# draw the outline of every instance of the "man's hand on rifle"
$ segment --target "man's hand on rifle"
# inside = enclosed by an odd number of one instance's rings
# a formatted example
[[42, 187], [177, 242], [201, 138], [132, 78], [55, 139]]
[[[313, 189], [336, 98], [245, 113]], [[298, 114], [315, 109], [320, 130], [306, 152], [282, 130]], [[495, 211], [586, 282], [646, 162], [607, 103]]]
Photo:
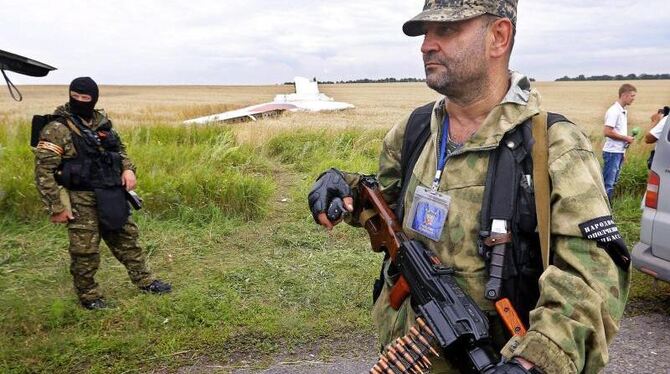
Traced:
[[344, 211], [352, 212], [354, 208], [351, 188], [345, 180], [343, 175], [339, 170], [332, 168], [321, 174], [313, 186], [308, 196], [308, 202], [315, 222], [325, 227], [330, 230], [341, 221]]

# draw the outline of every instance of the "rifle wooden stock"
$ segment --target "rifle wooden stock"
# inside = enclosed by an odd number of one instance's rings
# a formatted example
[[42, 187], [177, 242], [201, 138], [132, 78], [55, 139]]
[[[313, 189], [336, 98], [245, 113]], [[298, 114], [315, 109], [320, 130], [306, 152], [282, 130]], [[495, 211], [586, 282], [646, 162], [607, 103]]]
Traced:
[[[385, 251], [390, 257], [392, 262], [395, 264], [401, 244], [401, 240], [408, 240], [395, 214], [388, 206], [375, 182], [365, 179], [359, 184], [361, 200], [363, 203], [363, 209], [369, 209], [373, 210], [375, 214], [371, 215], [365, 222], [361, 222], [369, 235], [372, 247], [374, 251], [379, 252]], [[410, 294], [410, 288], [405, 278], [400, 274], [391, 290], [390, 299], [390, 305], [397, 311], [404, 301]]]
[[390, 304], [393, 309], [398, 310], [402, 305], [405, 299], [409, 296], [411, 291], [409, 285], [404, 277], [400, 275], [391, 290], [390, 297]]
[[376, 185], [370, 185], [371, 182], [364, 180], [359, 184], [361, 200], [364, 204], [363, 209], [371, 209], [376, 213], [364, 222], [360, 222], [367, 231], [369, 235], [373, 249], [378, 252], [386, 251], [394, 262], [396, 259], [400, 245], [399, 234], [404, 234], [400, 225], [394, 213], [388, 206]]

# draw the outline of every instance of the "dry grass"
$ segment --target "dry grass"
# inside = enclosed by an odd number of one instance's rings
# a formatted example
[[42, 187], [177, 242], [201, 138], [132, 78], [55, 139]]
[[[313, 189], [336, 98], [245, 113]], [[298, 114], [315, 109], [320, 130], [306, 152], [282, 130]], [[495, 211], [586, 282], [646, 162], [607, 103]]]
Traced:
[[[439, 96], [422, 83], [399, 83], [395, 84], [365, 84], [321, 85], [322, 91], [337, 100], [349, 102], [355, 105], [356, 109], [331, 113], [286, 113], [280, 117], [252, 122], [222, 125], [230, 129], [237, 143], [261, 152], [272, 138], [304, 130], [318, 130], [318, 134], [335, 135], [347, 130], [372, 131], [377, 136], [410, 113], [413, 108], [435, 99]], [[262, 102], [271, 101], [276, 94], [292, 92], [293, 87], [289, 85], [268, 86], [102, 86], [99, 107], [105, 108], [124, 135], [123, 128], [145, 128], [158, 125], [180, 127], [183, 120], [233, 109]], [[544, 107], [548, 110], [561, 113], [583, 128], [594, 143], [594, 149], [600, 149], [602, 124], [605, 111], [615, 100], [620, 82], [535, 82], [543, 98]], [[31, 116], [36, 113], [47, 113], [66, 101], [67, 86], [21, 86], [25, 101], [16, 103], [6, 95], [0, 95], [0, 126], [7, 126], [3, 130], [10, 135], [29, 123]], [[630, 109], [630, 128], [639, 126], [646, 130], [650, 127], [649, 117], [660, 107], [670, 103], [670, 81], [634, 81], [638, 89], [638, 99]], [[652, 147], [640, 142], [631, 147], [631, 154], [643, 158]]]
[[[102, 86], [99, 107], [105, 108], [118, 126], [144, 126], [158, 123], [178, 125], [186, 119], [225, 111], [272, 100], [275, 94], [292, 92], [292, 86], [276, 85], [272, 86]], [[356, 105], [357, 109], [331, 114], [288, 113], [277, 119], [231, 125], [241, 142], [256, 145], [263, 144], [274, 135], [298, 128], [318, 128], [332, 130], [347, 128], [377, 129], [390, 127], [417, 106], [435, 99], [439, 96], [421, 83], [322, 85], [320, 90], [337, 100], [349, 102]], [[565, 115], [597, 138], [605, 111], [616, 99], [616, 93], [621, 82], [536, 82], [535, 85], [541, 93], [546, 108]], [[17, 104], [6, 95], [0, 95], [0, 123], [6, 124], [22, 120], [29, 120], [32, 114], [50, 112], [65, 101], [67, 88], [63, 86], [21, 86], [25, 101]], [[650, 115], [661, 106], [670, 104], [670, 81], [639, 81], [634, 83], [639, 89], [637, 102], [630, 108], [630, 125], [648, 128]]]

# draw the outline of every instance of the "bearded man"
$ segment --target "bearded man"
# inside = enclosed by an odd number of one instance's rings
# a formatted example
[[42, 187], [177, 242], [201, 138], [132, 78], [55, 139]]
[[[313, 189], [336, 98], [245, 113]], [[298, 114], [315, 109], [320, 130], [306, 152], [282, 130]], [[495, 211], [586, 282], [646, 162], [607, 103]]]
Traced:
[[[393, 207], [407, 236], [420, 242], [438, 256], [442, 263], [452, 269], [456, 281], [488, 316], [493, 343], [506, 360], [493, 373], [517, 373], [540, 372], [549, 374], [598, 373], [608, 361], [608, 347], [618, 330], [628, 293], [630, 280], [628, 251], [613, 222], [598, 163], [588, 139], [578, 127], [562, 116], [542, 111], [540, 96], [524, 75], [508, 70], [517, 25], [517, 0], [427, 0], [422, 13], [404, 24], [403, 31], [409, 36], [424, 36], [421, 47], [428, 86], [445, 97], [418, 109], [393, 127], [384, 137], [377, 176], [384, 199]], [[483, 206], [491, 181], [488, 171], [494, 155], [508, 148], [530, 160], [516, 142], [506, 140], [508, 135], [521, 132], [541, 113], [545, 114], [548, 161], [544, 164], [550, 179], [547, 205], [549, 212], [551, 245], [546, 265], [540, 250], [533, 200], [535, 183], [527, 160], [512, 177], [514, 197], [509, 216], [497, 228], [509, 234], [506, 260], [501, 295], [513, 301], [528, 329], [525, 336], [507, 336], [486, 291], [492, 265], [484, 235], [497, 220], [483, 220]], [[341, 219], [326, 214], [334, 203], [350, 214], [346, 221], [358, 226], [362, 218], [351, 214], [358, 203], [357, 185], [362, 175], [331, 169], [319, 176], [308, 197], [312, 215], [317, 223], [331, 229]], [[396, 309], [391, 306], [388, 296], [400, 272], [386, 255], [374, 297], [373, 317], [382, 348], [407, 333], [416, 322], [410, 296]], [[460, 358], [443, 356], [435, 361], [432, 373], [458, 373], [452, 361]], [[422, 128], [427, 129], [423, 141], [416, 141]], [[429, 212], [432, 219], [417, 225]]]

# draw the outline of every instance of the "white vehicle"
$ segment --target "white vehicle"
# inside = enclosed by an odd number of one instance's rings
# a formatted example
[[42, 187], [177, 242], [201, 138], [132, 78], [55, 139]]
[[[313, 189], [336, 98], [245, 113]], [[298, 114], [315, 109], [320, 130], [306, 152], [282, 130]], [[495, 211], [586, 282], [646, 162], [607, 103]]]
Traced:
[[670, 126], [666, 125], [656, 144], [655, 155], [649, 172], [647, 192], [645, 198], [641, 222], [640, 241], [633, 247], [632, 258], [633, 266], [643, 272], [657, 279], [670, 282]]
[[350, 103], [338, 102], [324, 94], [319, 92], [318, 83], [303, 77], [295, 77], [294, 81], [295, 89], [295, 93], [276, 95], [273, 101], [213, 115], [187, 120], [183, 124], [204, 124], [218, 122], [229, 122], [255, 121], [260, 118], [275, 116], [285, 111], [308, 111], [312, 112], [340, 110], [355, 108]]

